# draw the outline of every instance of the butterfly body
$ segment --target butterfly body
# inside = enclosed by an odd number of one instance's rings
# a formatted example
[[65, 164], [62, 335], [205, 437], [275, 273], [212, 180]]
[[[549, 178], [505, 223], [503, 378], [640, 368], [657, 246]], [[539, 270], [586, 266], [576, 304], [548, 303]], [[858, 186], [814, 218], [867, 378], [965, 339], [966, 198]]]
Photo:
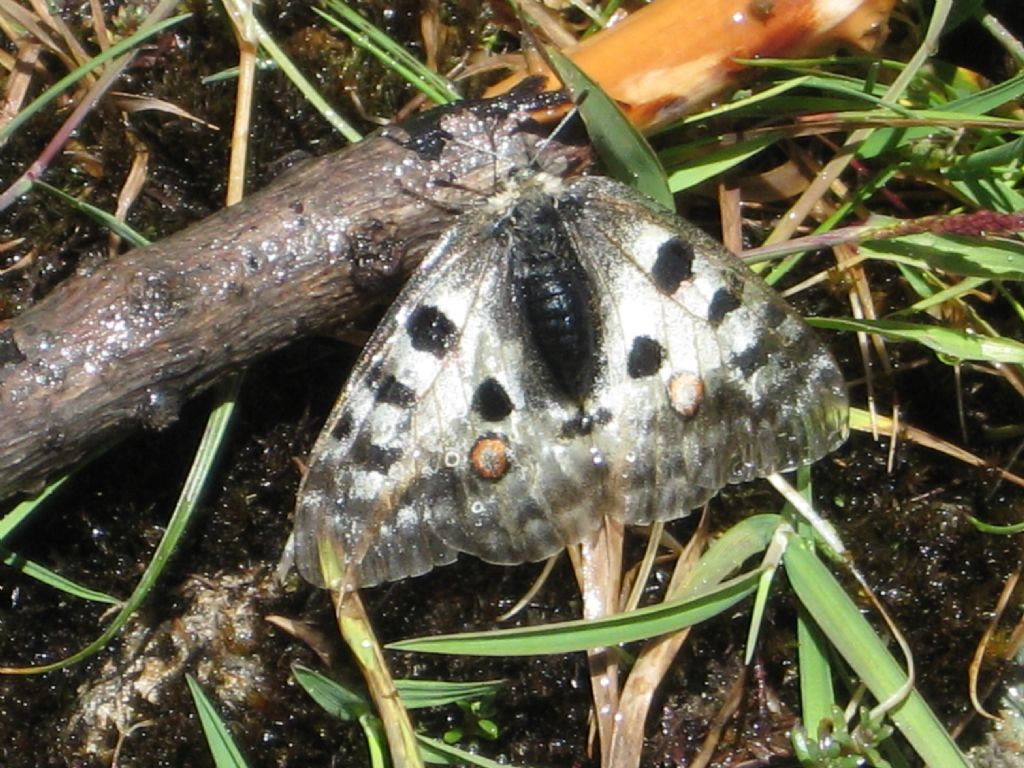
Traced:
[[710, 498], [722, 486], [808, 463], [835, 447], [845, 436], [847, 403], [841, 374], [825, 348], [782, 300], [712, 239], [614, 181], [589, 177], [568, 183], [540, 173], [460, 218], [424, 261], [370, 341], [316, 446], [299, 498], [296, 533], [299, 570], [313, 583], [368, 585], [425, 572], [466, 552], [498, 564], [540, 560], [593, 532], [606, 514], [632, 524], [678, 518]]
[[530, 199], [519, 202], [497, 228], [496, 237], [508, 247], [510, 280], [523, 320], [539, 358], [546, 366], [559, 388], [567, 395], [579, 399], [592, 387], [599, 345], [590, 282], [560, 213], [548, 196], [538, 200]]

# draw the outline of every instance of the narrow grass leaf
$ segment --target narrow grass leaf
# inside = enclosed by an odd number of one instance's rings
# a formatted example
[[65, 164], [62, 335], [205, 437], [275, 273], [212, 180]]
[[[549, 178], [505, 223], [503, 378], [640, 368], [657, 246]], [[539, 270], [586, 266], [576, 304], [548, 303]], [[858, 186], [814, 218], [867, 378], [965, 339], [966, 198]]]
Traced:
[[934, 125], [908, 128], [878, 129], [858, 148], [858, 156], [864, 159], [872, 158], [919, 140], [934, 138], [937, 129], [944, 128], [953, 131], [949, 122], [980, 117], [1017, 98], [1024, 92], [1024, 72], [1022, 74], [977, 93], [947, 103], [930, 110], [909, 111], [919, 119], [930, 121]]
[[78, 584], [39, 564], [7, 549], [0, 545], [0, 562], [13, 568], [21, 573], [62, 592], [72, 597], [88, 601], [120, 606], [121, 600], [108, 594], [94, 590]]
[[762, 574], [756, 591], [750, 616], [750, 621], [746, 641], [744, 657], [744, 664], [750, 664], [753, 658], [761, 628], [762, 628], [774, 577], [775, 569], [767, 569]]
[[60, 488], [69, 476], [65, 475], [57, 480], [48, 484], [40, 493], [33, 497], [20, 502], [9, 512], [0, 519], [0, 542], [4, 541], [19, 525], [30, 517], [40, 506], [45, 500]]
[[370, 703], [363, 695], [316, 671], [299, 664], [293, 664], [292, 671], [296, 681], [317, 704], [328, 713], [346, 722], [354, 721], [372, 710]]
[[958, 329], [890, 320], [861, 320], [819, 317], [806, 319], [808, 323], [816, 327], [834, 330], [875, 333], [893, 341], [915, 341], [940, 354], [958, 360], [977, 360], [997, 363], [1024, 364], [1024, 343], [1005, 337], [974, 335]]
[[400, 45], [340, 0], [329, 0], [328, 6], [339, 18], [314, 8], [313, 10], [330, 23], [345, 32], [355, 44], [367, 50], [437, 104], [445, 104], [461, 100], [461, 94], [447, 79], [428, 68]]
[[898, 260], [895, 260], [896, 267], [900, 272], [903, 278], [914, 292], [919, 296], [926, 299], [932, 297], [936, 292], [936, 287], [932, 281], [926, 279], [924, 272], [918, 267], [902, 263]]
[[998, 525], [985, 522], [968, 514], [968, 519], [980, 532], [997, 535], [1015, 535], [1024, 532], [1024, 522], [1014, 524]]
[[309, 80], [300, 71], [267, 31], [253, 18], [259, 44], [281, 71], [292, 83], [303, 96], [335, 130], [352, 143], [360, 141], [362, 137], [359, 131], [341, 116], [326, 100]]
[[128, 225], [105, 210], [79, 199], [41, 180], [36, 180], [33, 185], [43, 189], [57, 197], [74, 209], [88, 216], [101, 224], [134, 246], [139, 247], [150, 244], [148, 240]]
[[676, 193], [695, 187], [723, 173], [755, 156], [767, 148], [775, 144], [780, 138], [779, 134], [770, 133], [733, 143], [703, 156], [692, 165], [682, 167], [672, 171], [667, 180], [670, 191]]
[[643, 193], [671, 211], [675, 209], [675, 203], [666, 179], [665, 172], [651, 147], [609, 96], [568, 58], [556, 50], [551, 49], [547, 51], [551, 64], [561, 80], [575, 97], [589, 135], [610, 175]]
[[727, 530], [715, 540], [701, 558], [677, 598], [684, 599], [702, 594], [740, 569], [748, 559], [762, 554], [769, 545], [779, 525], [785, 521], [777, 514], [758, 514], [749, 516]]
[[431, 680], [395, 679], [395, 686], [405, 706], [409, 709], [415, 709], [444, 706], [455, 703], [481, 699], [493, 696], [500, 692], [506, 685], [505, 681], [497, 680], [474, 682], [456, 682]]
[[324, 711], [344, 722], [356, 721], [363, 730], [369, 754], [371, 768], [383, 768], [388, 765], [386, 736], [380, 721], [367, 698], [355, 691], [320, 673], [299, 664], [293, 664], [292, 669], [293, 676], [299, 684]]
[[442, 741], [418, 734], [417, 738], [421, 748], [421, 754], [426, 762], [438, 765], [463, 766], [476, 766], [480, 768], [516, 768], [516, 764], [512, 764], [505, 761], [496, 761], [445, 743]]
[[806, 76], [790, 78], [778, 84], [739, 99], [715, 106], [709, 109], [684, 117], [679, 124], [684, 126], [691, 124], [702, 125], [720, 117], [737, 113], [743, 114], [748, 111], [760, 114], [757, 110], [761, 110], [765, 113], [780, 114], [773, 105], [774, 100], [791, 91], [800, 89], [808, 81]]
[[820, 723], [830, 717], [836, 699], [832, 676], [832, 667], [829, 657], [827, 641], [824, 634], [810, 616], [805, 608], [801, 605], [797, 618], [797, 636], [798, 666], [801, 702], [801, 718], [809, 733], [814, 737], [819, 737], [818, 728]]
[[946, 288], [933, 292], [909, 306], [892, 314], [896, 317], [907, 316], [926, 311], [931, 308], [967, 295], [976, 290], [981, 288], [991, 281], [986, 278], [975, 278], [967, 277]]
[[1016, 140], [1004, 143], [994, 147], [956, 157], [953, 167], [950, 172], [961, 174], [966, 177], [971, 175], [991, 173], [994, 168], [1005, 166], [1011, 167], [1016, 165], [1024, 155], [1024, 136], [1019, 136]]
[[540, 626], [419, 638], [397, 642], [386, 646], [395, 650], [485, 656], [517, 656], [559, 654], [599, 647], [608, 647], [669, 633], [688, 627], [728, 610], [755, 590], [762, 570], [757, 569], [722, 584], [698, 596], [683, 600], [675, 600], [595, 620], [580, 620]]
[[[455, 682], [431, 680], [395, 679], [395, 686], [406, 709], [414, 709], [443, 706], [457, 702], [478, 699], [495, 695], [506, 685], [502, 680], [474, 682]], [[298, 683], [323, 709], [346, 721], [354, 719], [372, 709], [365, 696], [312, 669], [296, 663], [291, 669]]]
[[[865, 684], [877, 700], [883, 701], [899, 690], [906, 680], [906, 674], [853, 602], [831, 573], [799, 538], [794, 536], [786, 550], [784, 561], [787, 575], [799, 600], [832, 645]], [[916, 690], [912, 690], [908, 696], [890, 710], [889, 715], [926, 765], [948, 768], [967, 768], [967, 762], [936, 716]]]
[[[828, 644], [824, 634], [803, 605], [799, 605], [797, 615], [797, 639], [798, 667], [801, 703], [801, 719], [812, 738], [820, 738], [819, 724], [831, 717], [834, 707], [837, 703]], [[793, 505], [787, 501], [785, 508], [785, 516], [795, 520], [796, 529], [802, 540], [813, 541], [814, 533], [813, 526], [801, 517]], [[805, 466], [797, 470], [797, 489], [807, 502], [813, 502], [813, 494], [811, 486], [811, 467]]]
[[861, 255], [880, 260], [900, 259], [902, 263], [912, 265], [921, 269], [934, 268], [955, 274], [995, 279], [1014, 280], [1024, 280], [1024, 244], [1007, 239], [985, 239], [953, 235], [942, 235], [931, 233], [919, 233], [883, 240], [869, 240], [862, 242], [859, 248]]
[[[817, 64], [809, 61], [809, 68], [803, 84], [806, 88], [829, 94], [835, 94], [865, 104], [877, 107], [879, 111], [890, 119], [894, 117], [909, 117], [915, 114], [914, 110], [901, 104], [884, 101], [888, 86], [877, 82], [872, 84], [860, 78], [819, 70]], [[751, 64], [764, 64], [762, 60], [744, 60]]]
[[1024, 209], [1024, 195], [1008, 182], [991, 174], [985, 175], [979, 175], [962, 179], [953, 178], [949, 181], [955, 192], [981, 209], [988, 209], [1003, 213], [1013, 213]]
[[247, 764], [216, 709], [193, 677], [187, 673], [186, 678], [188, 686], [197, 710], [210, 751], [217, 768], [246, 768]]
[[985, 115], [1005, 105], [1019, 100], [1024, 94], [1024, 71], [1013, 77], [977, 92], [952, 101], [945, 105], [940, 106], [938, 110], [945, 113], [959, 113], [976, 116]]
[[18, 128], [89, 73], [111, 60], [132, 49], [145, 40], [189, 18], [192, 14], [181, 14], [140, 30], [134, 34], [120, 41], [75, 69], [46, 90], [18, 113], [0, 130], [0, 145], [6, 142]]

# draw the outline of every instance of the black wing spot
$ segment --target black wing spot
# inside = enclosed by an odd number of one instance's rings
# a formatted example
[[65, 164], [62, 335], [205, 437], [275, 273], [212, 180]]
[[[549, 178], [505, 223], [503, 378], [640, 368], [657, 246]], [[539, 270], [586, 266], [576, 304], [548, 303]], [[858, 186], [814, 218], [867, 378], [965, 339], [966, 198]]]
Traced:
[[732, 291], [726, 288], [719, 288], [712, 297], [708, 311], [708, 320], [714, 328], [719, 326], [728, 314], [741, 306], [741, 302]]
[[378, 403], [389, 404], [405, 408], [410, 407], [414, 404], [415, 398], [415, 393], [410, 387], [400, 382], [392, 375], [388, 375], [382, 379], [377, 389], [375, 398]]
[[499, 382], [492, 377], [488, 377], [478, 386], [473, 396], [472, 407], [484, 420], [493, 422], [503, 420], [515, 409], [505, 389]]
[[774, 301], [768, 303], [764, 309], [764, 315], [766, 324], [772, 328], [778, 328], [787, 319], [788, 315], [785, 309]]
[[693, 274], [694, 249], [692, 244], [677, 237], [673, 237], [661, 244], [658, 249], [658, 254], [651, 271], [651, 275], [658, 290], [665, 295], [673, 295], [682, 283], [691, 279]]
[[375, 389], [381, 381], [383, 377], [383, 363], [380, 361], [375, 362], [366, 373], [366, 380], [367, 386], [371, 389]]
[[639, 336], [634, 339], [627, 361], [627, 372], [632, 380], [647, 377], [656, 373], [660, 368], [664, 358], [664, 351], [660, 343], [646, 336]]
[[330, 433], [332, 438], [339, 440], [345, 440], [351, 435], [354, 424], [354, 419], [350, 411], [344, 411], [340, 416], [333, 426]]
[[419, 351], [428, 352], [438, 358], [443, 357], [451, 346], [455, 336], [456, 327], [452, 321], [440, 310], [436, 306], [424, 305], [416, 308], [410, 315], [406, 323], [406, 328], [409, 334], [413, 348]]
[[351, 460], [364, 467], [382, 474], [386, 474], [394, 463], [402, 457], [402, 450], [398, 448], [387, 448], [370, 443], [360, 444], [357, 440], [357, 445], [352, 448]]
[[760, 368], [767, 362], [767, 351], [763, 344], [755, 343], [750, 347], [733, 357], [731, 362], [734, 366], [738, 367], [745, 376], [749, 378]]

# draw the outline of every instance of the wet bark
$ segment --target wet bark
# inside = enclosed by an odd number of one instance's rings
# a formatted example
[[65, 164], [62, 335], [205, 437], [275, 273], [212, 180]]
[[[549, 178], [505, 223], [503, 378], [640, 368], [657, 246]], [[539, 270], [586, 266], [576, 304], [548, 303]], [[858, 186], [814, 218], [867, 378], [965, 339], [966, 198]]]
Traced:
[[[128, 253], [89, 274], [76, 275], [22, 314], [0, 324], [0, 497], [39, 486], [44, 479], [139, 425], [161, 429], [174, 421], [182, 403], [229, 372], [300, 337], [334, 331], [369, 308], [388, 299], [455, 215], [493, 192], [501, 178], [532, 163], [546, 131], [528, 113], [552, 99], [550, 95], [524, 94], [430, 111], [402, 125], [382, 130], [355, 146], [290, 170], [266, 189], [160, 242]], [[544, 170], [566, 175], [578, 172], [590, 160], [586, 146], [563, 139], [543, 146]]]

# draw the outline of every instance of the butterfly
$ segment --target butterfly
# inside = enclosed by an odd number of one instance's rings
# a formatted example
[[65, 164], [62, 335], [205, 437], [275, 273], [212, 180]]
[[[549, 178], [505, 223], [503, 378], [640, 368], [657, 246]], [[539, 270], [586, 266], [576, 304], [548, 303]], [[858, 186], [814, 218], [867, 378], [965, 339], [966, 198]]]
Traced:
[[368, 586], [425, 573], [465, 552], [497, 565], [545, 559], [595, 531], [606, 515], [633, 525], [683, 517], [723, 487], [816, 461], [846, 438], [848, 403], [843, 378], [829, 351], [783, 299], [713, 239], [620, 183], [595, 176], [568, 181], [537, 171], [456, 220], [410, 279], [364, 349], [313, 451], [298, 497], [295, 537], [297, 563], [303, 578], [322, 587]]

